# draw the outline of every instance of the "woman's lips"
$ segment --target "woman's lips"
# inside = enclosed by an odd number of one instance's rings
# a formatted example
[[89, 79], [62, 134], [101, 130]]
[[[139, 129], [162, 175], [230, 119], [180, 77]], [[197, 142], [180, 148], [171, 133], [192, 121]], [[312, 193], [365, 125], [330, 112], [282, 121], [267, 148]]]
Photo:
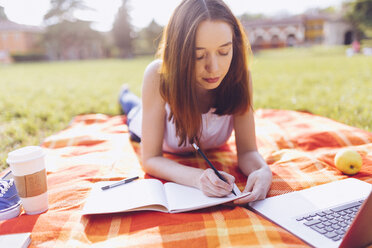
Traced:
[[204, 78], [202, 79], [208, 83], [214, 83], [218, 82], [219, 78], [220, 77], [216, 77], [212, 78]]

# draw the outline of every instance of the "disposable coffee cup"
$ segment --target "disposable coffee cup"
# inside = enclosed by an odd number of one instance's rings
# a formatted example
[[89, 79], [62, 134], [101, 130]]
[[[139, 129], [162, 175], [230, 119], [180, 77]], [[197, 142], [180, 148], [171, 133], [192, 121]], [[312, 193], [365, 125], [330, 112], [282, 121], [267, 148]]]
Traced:
[[17, 191], [26, 214], [32, 215], [44, 212], [48, 209], [48, 200], [47, 185], [45, 163], [45, 154], [40, 146], [28, 146], [13, 151], [8, 154], [7, 162], [10, 166]]

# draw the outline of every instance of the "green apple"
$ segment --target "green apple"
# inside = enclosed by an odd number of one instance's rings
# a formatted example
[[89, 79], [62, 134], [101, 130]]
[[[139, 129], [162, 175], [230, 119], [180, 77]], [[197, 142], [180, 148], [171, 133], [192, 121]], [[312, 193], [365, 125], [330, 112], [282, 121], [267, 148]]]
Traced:
[[345, 150], [340, 150], [336, 155], [334, 159], [334, 161], [336, 168], [343, 172], [345, 174], [349, 175], [353, 175], [359, 172], [362, 166], [362, 159], [359, 153], [356, 151], [348, 149], [343, 149]]

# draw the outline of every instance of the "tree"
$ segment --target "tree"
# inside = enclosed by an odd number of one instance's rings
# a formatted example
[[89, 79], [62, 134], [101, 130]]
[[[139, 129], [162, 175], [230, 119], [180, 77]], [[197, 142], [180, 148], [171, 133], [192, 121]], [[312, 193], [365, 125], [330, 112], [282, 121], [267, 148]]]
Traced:
[[95, 31], [90, 28], [90, 22], [79, 20], [74, 21], [70, 21], [64, 20], [63, 22], [48, 27], [48, 30], [44, 36], [48, 46], [49, 50], [49, 55], [56, 59], [79, 59], [100, 57], [99, 51], [99, 47], [102, 43], [102, 37], [99, 33]]
[[241, 22], [248, 22], [261, 19], [263, 19], [266, 17], [262, 14], [253, 14], [246, 13], [242, 14], [242, 15], [238, 17]]
[[163, 30], [163, 27], [156, 23], [155, 20], [151, 20], [153, 21], [148, 25], [148, 27], [144, 29], [145, 37], [145, 38], [147, 41], [150, 48], [154, 49], [155, 52], [157, 48], [161, 39], [161, 35]]
[[91, 22], [79, 20], [73, 15], [76, 10], [93, 10], [84, 4], [83, 0], [52, 0], [51, 3], [52, 7], [44, 17], [44, 20], [47, 26], [46, 32], [44, 38], [47, 45], [49, 56], [53, 59], [80, 59], [94, 57], [101, 57], [96, 51], [100, 50], [99, 44], [102, 44], [102, 38], [98, 32], [93, 30], [90, 28]]
[[0, 6], [0, 21], [7, 21], [8, 19], [4, 11], [4, 8]]
[[163, 29], [163, 27], [156, 23], [154, 19], [149, 25], [138, 32], [136, 37], [135, 40], [134, 46], [134, 50], [136, 54], [144, 54], [148, 55], [151, 54], [155, 54], [156, 51], [160, 42]]
[[358, 39], [362, 38], [363, 34], [370, 33], [372, 33], [371, 31], [372, 27], [372, 0], [354, 0], [354, 1], [347, 3], [346, 4], [347, 11], [346, 16], [347, 19], [351, 22], [355, 29], [358, 37], [356, 38]]
[[113, 26], [113, 30], [112, 30], [115, 43], [120, 50], [120, 56], [124, 58], [127, 57], [131, 57], [133, 53], [132, 42], [132, 27], [130, 23], [130, 17], [128, 11], [128, 0], [122, 0], [122, 5], [119, 9], [114, 23]]
[[328, 14], [336, 14], [337, 12], [336, 8], [334, 6], [330, 6], [325, 8], [319, 9], [320, 14], [321, 13]]
[[88, 7], [84, 2], [83, 0], [51, 0], [51, 8], [48, 12], [44, 17], [44, 21], [47, 25], [51, 25], [63, 22], [64, 21], [75, 21], [76, 17], [74, 16], [74, 12], [77, 10], [92, 10], [92, 8]]

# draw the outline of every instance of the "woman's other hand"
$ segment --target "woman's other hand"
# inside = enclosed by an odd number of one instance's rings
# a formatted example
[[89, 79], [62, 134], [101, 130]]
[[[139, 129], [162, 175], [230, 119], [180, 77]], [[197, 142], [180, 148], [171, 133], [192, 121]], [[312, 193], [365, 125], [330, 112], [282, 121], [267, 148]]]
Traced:
[[270, 188], [272, 180], [272, 174], [271, 170], [267, 167], [263, 167], [250, 173], [248, 177], [246, 186], [243, 192], [243, 193], [250, 192], [252, 193], [243, 198], [234, 201], [235, 204], [243, 205], [253, 201], [265, 199], [266, 196]]

